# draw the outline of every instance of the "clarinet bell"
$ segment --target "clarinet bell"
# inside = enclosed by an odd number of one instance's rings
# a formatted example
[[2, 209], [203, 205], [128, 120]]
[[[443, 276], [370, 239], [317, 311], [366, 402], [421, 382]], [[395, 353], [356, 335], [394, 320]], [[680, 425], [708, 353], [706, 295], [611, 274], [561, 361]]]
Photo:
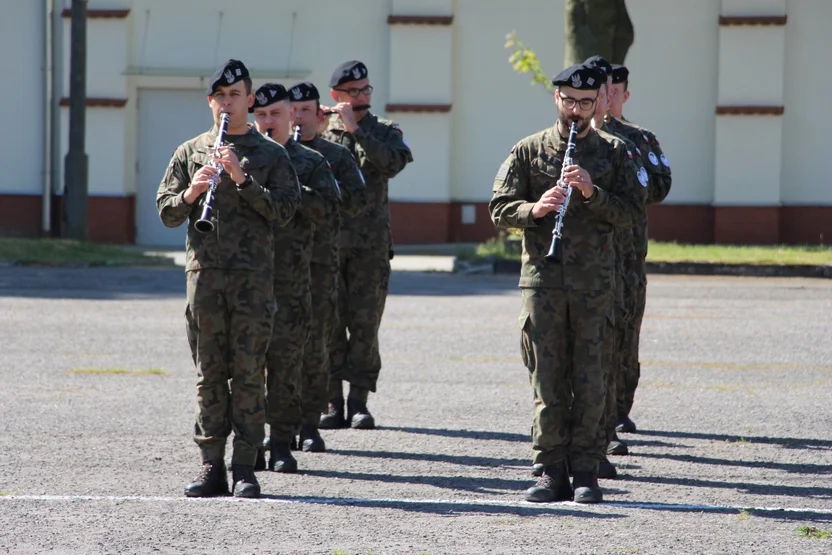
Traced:
[[561, 259], [561, 242], [558, 238], [554, 238], [550, 246], [550, 249], [548, 253], [545, 257], [546, 260], [554, 262], [559, 262]]

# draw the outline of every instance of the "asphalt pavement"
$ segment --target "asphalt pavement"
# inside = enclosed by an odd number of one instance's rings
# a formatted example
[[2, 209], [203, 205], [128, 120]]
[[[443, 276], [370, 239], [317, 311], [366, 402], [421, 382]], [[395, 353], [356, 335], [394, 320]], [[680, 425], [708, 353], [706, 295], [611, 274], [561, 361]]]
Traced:
[[184, 334], [184, 277], [182, 268], [0, 269], [0, 553], [641, 553], [831, 553], [832, 538], [804, 537], [803, 527], [832, 532], [832, 343], [829, 330], [832, 311], [832, 281], [792, 278], [650, 276], [642, 345], [642, 378], [633, 415], [640, 432], [621, 436], [630, 444], [630, 456], [613, 457], [620, 479], [601, 481], [606, 503], [591, 506], [563, 503], [540, 505], [523, 502], [522, 491], [531, 486], [529, 429], [532, 411], [528, 372], [521, 363], [516, 276], [448, 274], [450, 256], [417, 259], [397, 255], [380, 338], [383, 364], [378, 393], [369, 398], [379, 429], [323, 431], [329, 453], [297, 453], [301, 471], [295, 475], [259, 473], [264, 499], [185, 499], [181, 489], [199, 470], [198, 452], [192, 440], [195, 374]]

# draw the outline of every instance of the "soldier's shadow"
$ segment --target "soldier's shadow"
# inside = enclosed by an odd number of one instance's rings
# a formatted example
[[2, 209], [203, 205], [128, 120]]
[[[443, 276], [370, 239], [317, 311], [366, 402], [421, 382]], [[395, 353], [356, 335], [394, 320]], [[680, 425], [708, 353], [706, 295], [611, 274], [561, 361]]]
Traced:
[[456, 455], [423, 452], [419, 453], [383, 451], [375, 451], [340, 449], [329, 449], [330, 453], [343, 456], [375, 458], [383, 459], [420, 461], [448, 463], [468, 467], [526, 467], [531, 468], [531, 464], [528, 459], [486, 457], [482, 456]]

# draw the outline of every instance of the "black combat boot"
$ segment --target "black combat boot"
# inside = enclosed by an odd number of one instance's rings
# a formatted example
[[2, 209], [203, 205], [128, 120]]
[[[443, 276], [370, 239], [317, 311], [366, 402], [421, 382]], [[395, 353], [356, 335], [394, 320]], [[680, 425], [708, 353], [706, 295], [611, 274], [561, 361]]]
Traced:
[[618, 438], [617, 433], [613, 433], [613, 436], [607, 447], [607, 455], [628, 455], [629, 453], [627, 444]]
[[616, 432], [623, 433], [636, 433], [637, 429], [636, 424], [630, 419], [628, 415], [619, 416], [618, 422], [616, 428]]
[[304, 423], [300, 433], [300, 443], [304, 452], [326, 452], [326, 446], [324, 441], [319, 432], [318, 428], [309, 423]]
[[602, 492], [598, 484], [598, 478], [596, 473], [588, 471], [579, 471], [575, 470], [573, 479], [574, 497], [575, 503], [598, 503], [602, 502], [603, 498]]
[[233, 465], [232, 469], [233, 489], [233, 496], [245, 498], [258, 498], [262, 491], [254, 473], [254, 467], [246, 465]]
[[208, 497], [222, 495], [227, 495], [229, 491], [225, 468], [225, 465], [221, 462], [215, 462], [207, 461], [203, 463], [201, 473], [190, 483], [185, 488], [184, 492], [186, 497]]
[[545, 465], [541, 464], [534, 464], [532, 467], [532, 475], [536, 477], [539, 477], [543, 475], [545, 469]]
[[289, 441], [282, 441], [272, 438], [271, 443], [270, 456], [268, 466], [269, 470], [281, 473], [296, 473], [298, 466], [297, 461], [292, 454]]
[[351, 386], [349, 395], [347, 401], [347, 416], [346, 420], [353, 429], [371, 429], [375, 428], [375, 422], [373, 417], [367, 408], [367, 402], [369, 394], [369, 390], [355, 386]]
[[525, 491], [525, 500], [531, 502], [543, 502], [566, 501], [572, 500], [573, 496], [573, 492], [564, 462], [545, 466], [543, 474], [535, 485]]
[[605, 456], [599, 463], [597, 477], [603, 479], [617, 479], [617, 470], [615, 466]]
[[338, 429], [347, 427], [344, 415], [344, 398], [330, 399], [327, 412], [322, 414], [320, 418], [319, 425], [319, 429]]

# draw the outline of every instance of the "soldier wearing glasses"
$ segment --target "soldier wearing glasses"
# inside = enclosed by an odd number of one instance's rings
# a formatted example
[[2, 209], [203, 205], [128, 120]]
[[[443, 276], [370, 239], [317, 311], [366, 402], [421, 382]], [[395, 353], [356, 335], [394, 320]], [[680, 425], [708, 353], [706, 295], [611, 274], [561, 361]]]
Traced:
[[[367, 208], [357, 216], [343, 215], [340, 232], [338, 315], [331, 351], [331, 369], [328, 411], [321, 416], [320, 428], [328, 429], [346, 427], [369, 429], [375, 428], [375, 420], [367, 408], [368, 392], [375, 392], [381, 365], [378, 340], [378, 333], [385, 305], [390, 274], [391, 233], [388, 203], [388, 182], [414, 160], [400, 128], [392, 121], [380, 119], [369, 111], [373, 88], [370, 84], [367, 67], [361, 62], [353, 60], [337, 66], [330, 79], [331, 97], [337, 102], [323, 138], [346, 147], [353, 155], [366, 181]], [[345, 412], [342, 380], [350, 384]]]
[[[523, 261], [520, 280], [522, 306], [519, 322], [523, 361], [529, 371], [534, 394], [533, 442], [534, 462], [545, 469], [539, 481], [525, 492], [526, 501], [541, 502], [572, 500], [581, 503], [599, 503], [603, 497], [596, 478], [606, 439], [604, 427], [606, 358], [603, 348], [615, 316], [615, 255], [613, 233], [615, 228], [630, 228], [642, 210], [646, 190], [622, 140], [590, 126], [600, 88], [607, 76], [597, 69], [577, 64], [564, 70], [553, 79], [557, 117], [556, 125], [518, 141], [496, 174], [489, 209], [493, 223], [499, 228], [523, 228]], [[566, 188], [554, 186], [560, 180], [571, 187], [570, 203], [563, 221], [562, 257], [557, 263], [544, 259], [551, 245], [555, 213], [567, 196]], [[573, 165], [562, 167], [571, 122], [579, 125]], [[570, 460], [574, 478], [570, 484], [565, 460]]]

